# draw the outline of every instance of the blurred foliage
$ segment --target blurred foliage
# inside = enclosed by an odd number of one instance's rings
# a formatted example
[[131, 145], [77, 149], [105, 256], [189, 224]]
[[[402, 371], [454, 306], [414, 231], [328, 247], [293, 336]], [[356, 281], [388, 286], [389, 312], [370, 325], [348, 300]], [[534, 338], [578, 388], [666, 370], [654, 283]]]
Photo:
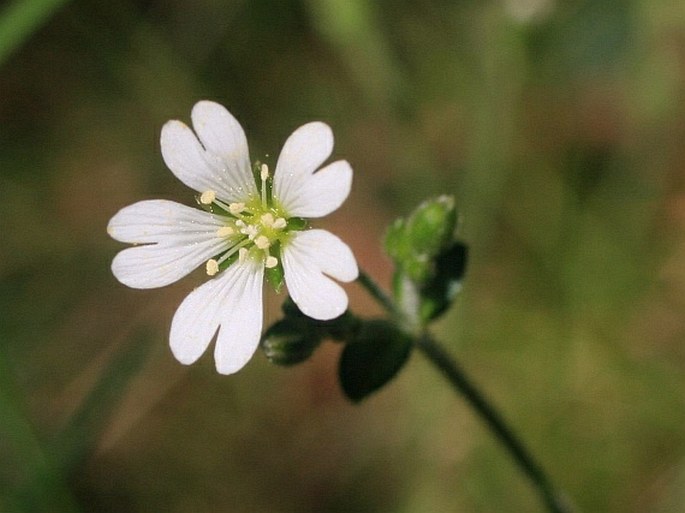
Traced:
[[[385, 225], [427, 197], [453, 193], [461, 219], [459, 236], [469, 244], [469, 268], [457, 307], [440, 321], [439, 336], [501, 409], [553, 477], [584, 511], [667, 512], [685, 510], [685, 178], [685, 4], [677, 0], [431, 0], [143, 1], [126, 0], [14, 1], [0, 11], [0, 313], [0, 511], [118, 511], [347, 512], [538, 511], [537, 499], [502, 450], [432, 368], [415, 355], [398, 379], [357, 407], [347, 404], [335, 381], [340, 346], [326, 343], [307, 364], [279, 369], [259, 354], [240, 374], [227, 378], [215, 374], [210, 357], [187, 369], [172, 360], [166, 334], [174, 309], [203, 273], [160, 291], [127, 290], [110, 276], [109, 262], [120, 246], [106, 237], [106, 222], [119, 208], [142, 198], [165, 197], [192, 204], [192, 195], [164, 168], [158, 149], [159, 127], [170, 118], [188, 119], [192, 104], [203, 97], [223, 102], [245, 126], [253, 157], [272, 165], [289, 131], [313, 118], [328, 121], [337, 135], [335, 154], [351, 161], [356, 173], [352, 198], [324, 223], [352, 246], [363, 268], [389, 283], [390, 263], [379, 250]], [[378, 311], [356, 286], [349, 287], [354, 311]], [[278, 298], [271, 298], [268, 309], [275, 320]]]

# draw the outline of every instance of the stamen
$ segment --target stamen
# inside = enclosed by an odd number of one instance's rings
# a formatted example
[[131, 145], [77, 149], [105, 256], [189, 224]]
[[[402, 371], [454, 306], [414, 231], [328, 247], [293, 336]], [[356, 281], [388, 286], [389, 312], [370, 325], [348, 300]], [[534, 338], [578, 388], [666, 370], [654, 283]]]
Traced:
[[206, 266], [206, 271], [209, 276], [213, 276], [219, 272], [219, 264], [215, 259], [211, 259], [207, 261]]
[[235, 232], [234, 228], [230, 226], [226, 226], [219, 228], [216, 233], [217, 236], [222, 238], [230, 236], [234, 234]]
[[269, 239], [265, 236], [264, 235], [260, 235], [254, 239], [254, 243], [258, 248], [263, 250], [269, 248], [271, 244], [270, 243]]
[[272, 227], [275, 229], [281, 229], [286, 227], [287, 223], [286, 219], [285, 219], [281, 217], [279, 218], [278, 218], [273, 222]]
[[265, 261], [265, 267], [270, 269], [276, 267], [278, 264], [278, 260], [276, 257], [272, 256], [268, 256]]
[[240, 248], [238, 252], [239, 256], [238, 258], [240, 263], [243, 263], [247, 257], [248, 253], [248, 250], [245, 248]]
[[228, 205], [229, 209], [229, 213], [233, 215], [237, 215], [241, 213], [245, 210], [245, 204], [241, 202], [236, 202]]
[[263, 210], [268, 208], [267, 201], [267, 180], [269, 176], [269, 171], [267, 165], [263, 163], [260, 170], [261, 184], [261, 198]]
[[273, 227], [274, 223], [274, 217], [271, 213], [267, 212], [267, 213], [263, 214], [260, 219], [264, 227], [269, 228]]
[[202, 193], [199, 200], [201, 204], [208, 205], [212, 204], [216, 199], [216, 192], [212, 190], [207, 190]]
[[243, 240], [231, 248], [225, 253], [220, 257], [217, 263], [220, 265], [221, 264], [234, 254], [243, 250], [248, 251], [244, 247], [252, 242], [248, 239], [243, 239]]
[[258, 229], [256, 226], [252, 225], [246, 225], [240, 229], [240, 233], [247, 235], [249, 240], [254, 240], [258, 233]]

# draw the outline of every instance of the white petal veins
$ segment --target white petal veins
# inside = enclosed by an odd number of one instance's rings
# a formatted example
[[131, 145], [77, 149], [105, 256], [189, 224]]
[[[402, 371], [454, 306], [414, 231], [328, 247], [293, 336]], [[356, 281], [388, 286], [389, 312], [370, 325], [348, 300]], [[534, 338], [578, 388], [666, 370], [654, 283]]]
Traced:
[[186, 185], [201, 193], [208, 191], [215, 191], [218, 197], [226, 202], [244, 201], [256, 193], [256, 186], [253, 181], [246, 184], [244, 178], [244, 168], [246, 158], [249, 166], [249, 159], [247, 145], [241, 150], [235, 148], [234, 153], [221, 155], [204, 149], [194, 132], [185, 124], [176, 120], [168, 121], [163, 127], [160, 140], [163, 159], [174, 175]]
[[286, 141], [278, 159], [274, 175], [274, 198], [283, 206], [295, 203], [300, 188], [304, 186], [311, 176], [331, 154], [334, 142], [332, 131], [329, 126], [321, 122], [311, 122], [300, 127], [294, 131]]
[[249, 360], [258, 344], [262, 325], [262, 268], [249, 260], [243, 263], [236, 262], [220, 275], [191, 292], [180, 305], [173, 318], [170, 333], [170, 345], [172, 352], [178, 361], [184, 364], [190, 364], [196, 361], [205, 351], [219, 328], [219, 334], [215, 352], [216, 367], [220, 373], [227, 374], [237, 371]]
[[225, 225], [225, 219], [207, 212], [193, 208], [169, 200], [144, 200], [123, 208], [111, 218], [107, 230], [110, 236], [119, 241], [130, 243], [152, 243], [173, 240], [184, 234], [196, 236], [199, 241], [209, 238], [215, 233], [217, 229]]
[[236, 280], [229, 293], [231, 297], [230, 306], [226, 307], [222, 315], [221, 325], [214, 352], [216, 368], [220, 374], [231, 374], [237, 372], [250, 360], [258, 346], [261, 336], [263, 320], [263, 305], [262, 300], [264, 265], [248, 260], [242, 264], [245, 269], [240, 280]]
[[[353, 173], [349, 162], [340, 160], [333, 163], [312, 174], [302, 178], [300, 185], [291, 191], [286, 200], [281, 199], [281, 205], [289, 215], [308, 218], [316, 218], [325, 216], [338, 209], [350, 193]], [[274, 179], [278, 179], [278, 173]]]
[[223, 225], [223, 221], [217, 216], [173, 202], [164, 200], [152, 200], [138, 202], [121, 210], [110, 220], [108, 231], [112, 237], [123, 242], [146, 244], [141, 246], [124, 249], [116, 255], [112, 263], [112, 273], [122, 283], [130, 287], [145, 289], [165, 286], [176, 281], [190, 273], [208, 259], [226, 249], [229, 243], [216, 235], [217, 229]]
[[320, 320], [332, 319], [344, 313], [349, 303], [345, 291], [325, 274], [342, 281], [351, 281], [357, 278], [358, 272], [356, 261], [349, 247], [336, 236], [324, 230], [310, 230], [295, 234], [292, 240], [283, 248], [283, 262], [286, 285], [290, 295], [302, 312], [311, 317]]
[[227, 109], [218, 103], [207, 101], [200, 101], [194, 105], [191, 115], [193, 126], [201, 143], [207, 151], [208, 156], [212, 156], [221, 168], [223, 181], [231, 192], [231, 196], [225, 197], [220, 194], [219, 198], [228, 201], [243, 201], [251, 196], [257, 195], [257, 190], [251, 168], [247, 141], [244, 131], [239, 123]]

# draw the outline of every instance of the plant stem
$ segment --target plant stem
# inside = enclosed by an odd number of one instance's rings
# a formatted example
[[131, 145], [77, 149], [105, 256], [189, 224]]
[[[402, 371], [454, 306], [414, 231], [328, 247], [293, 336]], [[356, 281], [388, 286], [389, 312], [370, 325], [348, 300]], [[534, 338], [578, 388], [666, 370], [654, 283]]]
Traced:
[[521, 470], [530, 480], [540, 495], [542, 500], [551, 513], [570, 513], [572, 509], [566, 500], [555, 490], [544, 471], [531, 455], [518, 437], [484, 396], [465, 374], [456, 362], [427, 332], [416, 341], [417, 346], [423, 353], [445, 376], [456, 390], [460, 392], [480, 416], [485, 423], [510, 453]]
[[363, 287], [370, 293], [373, 298], [377, 300], [379, 304], [385, 308], [391, 316], [395, 317], [399, 315], [399, 311], [395, 304], [388, 294], [364, 271], [360, 269], [358, 280]]
[[[445, 376], [456, 391], [462, 394], [470, 405], [509, 452], [523, 473], [528, 477], [540, 496], [550, 513], [569, 513], [573, 511], [571, 505], [555, 490], [546, 474], [511, 428], [507, 425], [501, 416], [485, 397], [464, 373], [457, 363], [430, 334], [425, 331], [415, 338], [415, 343], [418, 348], [437, 368]], [[392, 299], [381, 289], [369, 275], [360, 270], [359, 282], [388, 312], [393, 318], [397, 319], [399, 311]]]

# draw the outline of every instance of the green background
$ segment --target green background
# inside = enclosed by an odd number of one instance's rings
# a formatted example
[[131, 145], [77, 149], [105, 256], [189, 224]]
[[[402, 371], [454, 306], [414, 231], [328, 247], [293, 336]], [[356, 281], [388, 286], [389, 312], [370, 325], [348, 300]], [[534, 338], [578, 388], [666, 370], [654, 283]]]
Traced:
[[[190, 368], [173, 361], [167, 342], [169, 322], [182, 297], [205, 279], [202, 270], [163, 290], [131, 290], [111, 277], [109, 262], [122, 245], [108, 238], [105, 224], [118, 209], [140, 199], [165, 198], [193, 205], [193, 195], [165, 167], [159, 151], [159, 129], [168, 118], [188, 121], [193, 102], [208, 98], [225, 104], [246, 129], [253, 157], [274, 164], [284, 139], [300, 124], [316, 119], [330, 123], [336, 136], [335, 158], [347, 158], [356, 170], [352, 195], [339, 211], [318, 223], [348, 241], [363, 268], [387, 286], [392, 271], [379, 242], [386, 226], [426, 197], [454, 193], [461, 216], [459, 236], [470, 245], [471, 259], [462, 295], [434, 331], [520, 434], [555, 481], [584, 512], [685, 512], [685, 3], [678, 0], [510, 0], [490, 1], [294, 0], [100, 1], [14, 0], [0, 10], [0, 511], [7, 512], [521, 512], [542, 511], [535, 494], [499, 445], [421, 355], [415, 354], [396, 380], [357, 407], [346, 402], [335, 379], [340, 346], [325, 343], [308, 363], [289, 369], [274, 367], [259, 352], [243, 371], [228, 378], [215, 373], [210, 352]], [[381, 313], [358, 285], [347, 286], [354, 310], [374, 315]], [[268, 293], [266, 322], [277, 320], [281, 298]]]

